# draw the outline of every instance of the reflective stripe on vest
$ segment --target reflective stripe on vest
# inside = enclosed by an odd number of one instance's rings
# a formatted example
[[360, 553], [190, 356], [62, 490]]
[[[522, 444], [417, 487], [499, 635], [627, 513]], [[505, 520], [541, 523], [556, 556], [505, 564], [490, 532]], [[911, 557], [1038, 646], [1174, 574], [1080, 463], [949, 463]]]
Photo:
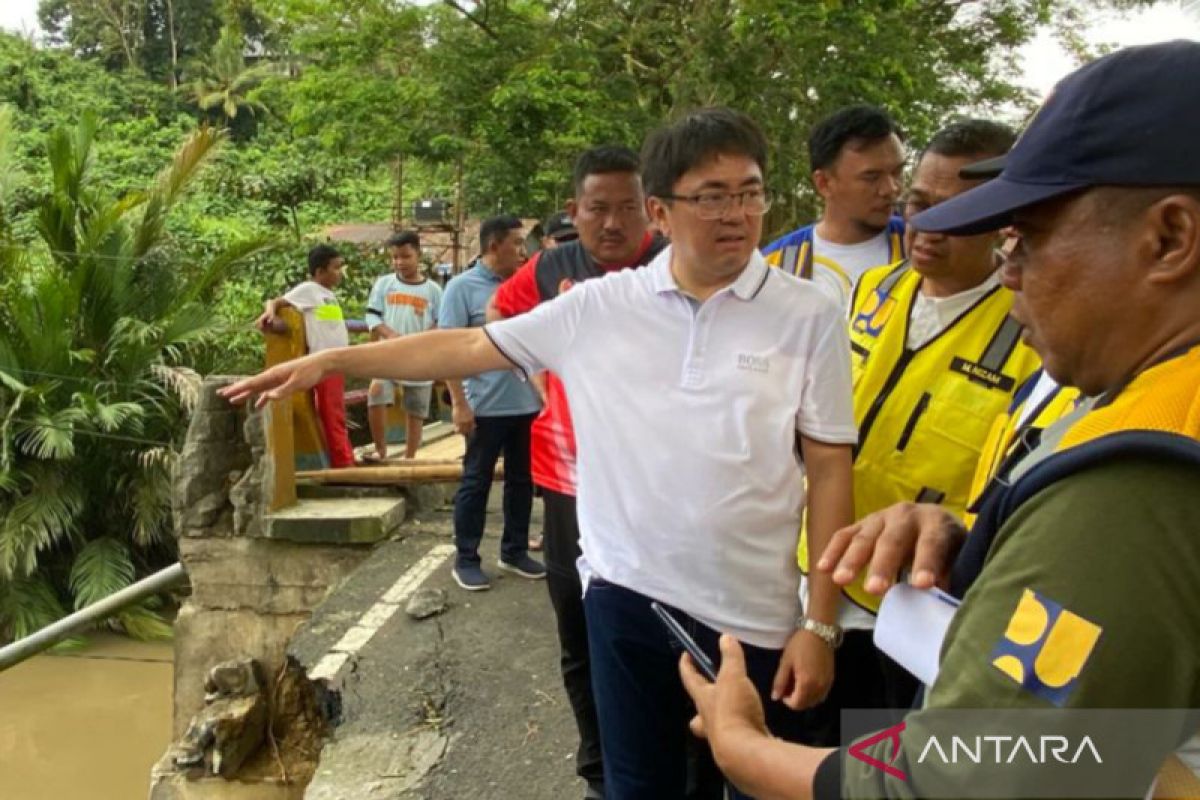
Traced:
[[[1079, 391], [1072, 387], [1056, 386], [1054, 390], [1042, 400], [1019, 426], [1026, 402], [1018, 390], [1018, 399], [1007, 412], [998, 417], [993, 424], [979, 460], [969, 495], [968, 510], [963, 519], [964, 524], [969, 530], [975, 521], [975, 511], [984, 493], [1002, 465], [1009, 460], [1018, 443], [1023, 442], [1031, 448], [1035, 442], [1034, 438], [1044, 429], [1074, 409], [1080, 396]], [[1030, 389], [1040, 375], [1040, 371], [1026, 379]]]
[[[996, 286], [932, 339], [917, 349], [907, 348], [908, 329], [921, 278], [906, 262], [869, 270], [860, 280], [850, 317], [856, 422], [860, 430], [854, 465], [855, 520], [902, 501], [938, 502], [956, 514], [964, 513], [974, 471], [993, 420], [1007, 409], [1018, 386], [1036, 370], [1040, 360], [1020, 339], [1020, 326], [1010, 315], [1012, 293]], [[859, 581], [843, 589], [848, 597], [869, 611], [877, 610], [878, 598], [866, 594]], [[800, 568], [807, 571], [807, 544], [803, 536], [800, 551]]]
[[[815, 260], [812, 242], [810, 238], [797, 245], [787, 245], [779, 251], [780, 255], [775, 265], [786, 272], [807, 279], [812, 279]], [[888, 238], [888, 263], [893, 263], [903, 258], [902, 237], [897, 233], [891, 233]], [[824, 265], [833, 269], [844, 277], [849, 280], [842, 269], [833, 262], [824, 262]]]
[[1092, 409], [1076, 419], [1068, 418], [1051, 425], [1046, 435], [1058, 438], [1053, 452], [1030, 464], [1023, 461], [1020, 475], [990, 494], [978, 512], [978, 518], [956, 560], [951, 573], [950, 592], [960, 599], [974, 583], [991, 555], [997, 532], [1025, 502], [1055, 483], [1093, 465], [1132, 455], [1151, 458], [1167, 463], [1200, 464], [1200, 345], [1195, 345], [1183, 353], [1167, 359], [1143, 371], [1122, 388], [1100, 399]]

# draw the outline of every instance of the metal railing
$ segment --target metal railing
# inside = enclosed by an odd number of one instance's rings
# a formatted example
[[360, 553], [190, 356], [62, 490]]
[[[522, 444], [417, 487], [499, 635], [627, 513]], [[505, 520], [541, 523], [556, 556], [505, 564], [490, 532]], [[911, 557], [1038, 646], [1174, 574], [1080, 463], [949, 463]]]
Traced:
[[71, 614], [24, 638], [0, 648], [0, 672], [5, 670], [49, 648], [78, 630], [96, 624], [126, 607], [188, 579], [181, 563], [175, 563], [85, 608]]

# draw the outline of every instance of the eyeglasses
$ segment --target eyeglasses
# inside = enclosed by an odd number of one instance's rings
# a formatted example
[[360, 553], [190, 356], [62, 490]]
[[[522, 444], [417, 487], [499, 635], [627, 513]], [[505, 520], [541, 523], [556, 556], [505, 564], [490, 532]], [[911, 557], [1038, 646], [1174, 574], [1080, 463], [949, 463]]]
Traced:
[[661, 199], [687, 202], [693, 205], [699, 218], [705, 220], [714, 220], [722, 218], [734, 204], [735, 200], [740, 204], [743, 213], [753, 216], [763, 216], [772, 206], [772, 197], [763, 188], [754, 188], [738, 192], [703, 192], [688, 196], [674, 195], [659, 195]]

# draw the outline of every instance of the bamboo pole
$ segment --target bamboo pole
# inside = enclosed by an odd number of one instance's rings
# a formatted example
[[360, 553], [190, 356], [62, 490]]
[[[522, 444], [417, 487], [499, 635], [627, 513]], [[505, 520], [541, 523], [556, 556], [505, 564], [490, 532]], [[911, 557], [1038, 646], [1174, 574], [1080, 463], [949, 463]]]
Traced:
[[[397, 485], [423, 483], [456, 482], [462, 479], [462, 463], [457, 461], [440, 461], [435, 463], [423, 462], [393, 465], [305, 471], [298, 472], [295, 478], [322, 484], [360, 485]], [[497, 465], [495, 475], [498, 480], [503, 480], [503, 465]]]

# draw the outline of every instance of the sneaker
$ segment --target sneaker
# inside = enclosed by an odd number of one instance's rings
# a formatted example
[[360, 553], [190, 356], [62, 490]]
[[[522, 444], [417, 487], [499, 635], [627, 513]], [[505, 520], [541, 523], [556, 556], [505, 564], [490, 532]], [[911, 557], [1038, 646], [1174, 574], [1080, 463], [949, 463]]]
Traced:
[[546, 575], [546, 569], [543, 564], [525, 554], [514, 562], [509, 562], [502, 559], [498, 561], [497, 565], [500, 569], [511, 572], [529, 579], [544, 579]]
[[469, 591], [481, 591], [490, 589], [490, 583], [486, 575], [480, 567], [476, 565], [456, 566], [452, 571], [455, 582], [463, 589]]

